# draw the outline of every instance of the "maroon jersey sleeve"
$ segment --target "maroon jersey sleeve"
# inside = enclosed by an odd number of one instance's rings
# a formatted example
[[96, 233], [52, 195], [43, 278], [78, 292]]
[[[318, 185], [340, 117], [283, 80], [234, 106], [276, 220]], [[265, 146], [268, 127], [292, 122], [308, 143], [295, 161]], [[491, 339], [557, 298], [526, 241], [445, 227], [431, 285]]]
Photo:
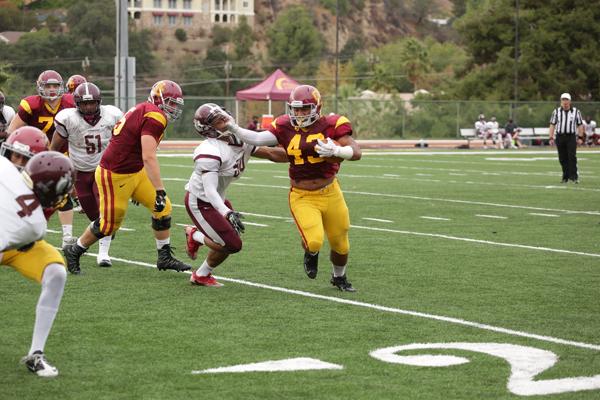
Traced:
[[328, 136], [335, 140], [343, 136], [348, 135], [352, 135], [352, 128], [349, 120], [344, 116], [334, 114], [326, 117], [328, 128]]
[[113, 129], [113, 135], [103, 155], [100, 163], [101, 167], [116, 173], [134, 173], [140, 171], [144, 166], [142, 157], [141, 138], [142, 135], [151, 135], [159, 142], [162, 136], [167, 123], [165, 114], [153, 104], [146, 102], [138, 104], [135, 108], [128, 111], [121, 120], [117, 123]]
[[35, 114], [37, 114], [43, 100], [38, 96], [29, 96], [21, 100], [17, 112], [20, 118], [28, 125], [33, 126], [34, 118]]

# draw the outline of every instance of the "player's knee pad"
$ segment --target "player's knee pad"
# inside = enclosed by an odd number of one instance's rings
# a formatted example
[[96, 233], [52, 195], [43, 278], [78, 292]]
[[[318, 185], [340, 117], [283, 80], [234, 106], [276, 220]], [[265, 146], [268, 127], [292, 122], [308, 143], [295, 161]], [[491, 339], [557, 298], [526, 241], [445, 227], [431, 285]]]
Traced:
[[331, 250], [339, 254], [344, 255], [348, 254], [349, 252], [349, 247], [350, 249], [348, 235], [342, 235], [340, 236], [332, 237], [329, 239], [329, 243]]
[[312, 253], [314, 253], [319, 252], [323, 244], [323, 240], [311, 239], [307, 239], [306, 243], [305, 244], [305, 249]]
[[63, 206], [59, 208], [59, 211], [63, 212], [72, 210], [73, 208], [73, 203], [72, 199], [70, 195], [68, 195], [66, 199], [66, 201]]
[[171, 216], [164, 216], [166, 217], [156, 218], [152, 217], [152, 229], [156, 231], [164, 231], [170, 229], [171, 225]]
[[42, 285], [47, 286], [52, 286], [61, 289], [64, 287], [67, 278], [67, 274], [65, 266], [57, 263], [49, 263], [44, 269], [42, 280]]
[[91, 232], [99, 239], [104, 238], [102, 237], [107, 236], [101, 232], [100, 227], [100, 219], [98, 218], [90, 223], [89, 227]]

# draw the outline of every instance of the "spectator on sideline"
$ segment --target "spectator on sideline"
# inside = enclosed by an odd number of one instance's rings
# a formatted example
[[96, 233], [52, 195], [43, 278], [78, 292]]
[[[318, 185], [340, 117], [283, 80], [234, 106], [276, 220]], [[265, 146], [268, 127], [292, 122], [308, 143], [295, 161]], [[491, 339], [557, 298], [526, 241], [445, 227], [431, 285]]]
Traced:
[[259, 129], [258, 123], [260, 121], [258, 120], [258, 116], [254, 115], [253, 117], [252, 115], [252, 119], [250, 122], [247, 126], [248, 131], [249, 130], [256, 131]]
[[504, 137], [505, 143], [508, 141], [511, 148], [515, 148], [523, 146], [519, 139], [520, 128], [514, 123], [512, 119], [509, 119], [504, 128], [504, 132], [505, 136]]
[[478, 119], [474, 124], [475, 132], [476, 132], [476, 136], [482, 138], [484, 141], [484, 147], [486, 144], [486, 123], [484, 114], [479, 114]]
[[[490, 121], [486, 122], [486, 136], [487, 138], [491, 137], [493, 144], [498, 146], [499, 150], [504, 148], [504, 146], [500, 136], [499, 128], [499, 124], [497, 121], [495, 116], [492, 116]], [[485, 138], [484, 140], [484, 146], [485, 144]]]
[[588, 146], [600, 144], [598, 142], [600, 135], [595, 133], [595, 129], [597, 125], [595, 121], [591, 119], [591, 116], [587, 115], [583, 122], [584, 131], [584, 135], [580, 137], [579, 142], [580, 145], [584, 145]]
[[554, 110], [550, 119], [549, 136], [550, 145], [556, 145], [562, 170], [562, 183], [566, 183], [570, 180], [577, 184], [579, 182], [578, 177], [576, 152], [577, 144], [577, 134], [583, 136], [583, 123], [580, 111], [571, 105], [571, 97], [569, 93], [563, 93], [561, 96], [561, 106]]

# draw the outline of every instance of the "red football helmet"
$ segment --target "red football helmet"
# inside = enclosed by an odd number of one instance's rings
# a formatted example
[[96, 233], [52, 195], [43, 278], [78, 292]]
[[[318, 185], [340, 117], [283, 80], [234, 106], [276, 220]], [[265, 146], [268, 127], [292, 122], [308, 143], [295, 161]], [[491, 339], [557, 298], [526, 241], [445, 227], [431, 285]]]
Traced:
[[54, 151], [44, 151], [37, 154], [29, 160], [24, 169], [23, 174], [29, 187], [32, 189], [40, 203], [44, 208], [55, 207], [60, 204], [71, 191], [74, 185], [75, 173], [74, 167], [70, 159], [61, 153]]
[[38, 153], [48, 150], [49, 144], [47, 136], [40, 129], [30, 126], [24, 126], [17, 129], [9, 135], [7, 139], [0, 147], [0, 155], [10, 159], [13, 152], [21, 155], [29, 159]]
[[218, 105], [213, 103], [205, 103], [196, 110], [194, 117], [194, 126], [197, 132], [202, 136], [208, 138], [217, 138], [217, 139], [230, 136], [230, 133], [225, 133], [214, 128], [213, 124], [220, 119], [224, 119], [226, 120], [230, 118], [230, 114], [224, 109]]
[[[37, 80], [37, 89], [38, 93], [43, 99], [52, 101], [57, 99], [61, 97], [64, 93], [64, 83], [62, 78], [60, 74], [53, 70], [46, 70], [40, 74]], [[53, 86], [48, 88], [45, 86]]]
[[293, 126], [298, 127], [308, 127], [319, 119], [322, 105], [320, 92], [315, 87], [308, 85], [300, 85], [292, 90], [287, 104], [287, 113]]
[[87, 82], [86, 78], [84, 76], [76, 74], [69, 77], [66, 84], [66, 88], [68, 93], [74, 93], [75, 89], [80, 85], [83, 83]]
[[169, 80], [163, 80], [155, 83], [152, 88], [148, 100], [149, 102], [154, 104], [164, 111], [169, 120], [175, 120], [180, 117], [184, 103], [182, 90], [178, 84]]
[[[101, 91], [96, 85], [90, 82], [84, 82], [78, 86], [73, 94], [76, 105], [78, 110], [82, 115], [91, 117], [95, 120], [99, 119], [101, 110], [100, 108], [101, 100]], [[89, 107], [88, 103], [95, 103], [95, 107]]]

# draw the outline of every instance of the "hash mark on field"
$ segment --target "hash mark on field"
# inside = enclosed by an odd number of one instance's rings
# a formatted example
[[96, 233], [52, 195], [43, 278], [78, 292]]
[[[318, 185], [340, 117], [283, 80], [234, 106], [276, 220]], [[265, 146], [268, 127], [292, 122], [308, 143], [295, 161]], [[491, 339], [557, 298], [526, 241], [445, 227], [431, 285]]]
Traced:
[[395, 174], [383, 174], [383, 176], [390, 177], [401, 177], [401, 175]]
[[393, 223], [394, 221], [383, 219], [374, 218], [362, 217], [363, 220], [369, 220], [378, 222]]
[[420, 216], [420, 218], [425, 219], [435, 220], [439, 220], [450, 221], [450, 219], [448, 218], [439, 217], [425, 216]]
[[508, 217], [493, 215], [480, 214], [476, 214], [475, 216], [484, 218], [501, 219], [507, 219]]
[[559, 215], [553, 214], [537, 213], [528, 213], [531, 215], [537, 216], [554, 217], [559, 217]]
[[467, 176], [467, 174], [457, 173], [449, 173], [449, 175], [454, 176]]

